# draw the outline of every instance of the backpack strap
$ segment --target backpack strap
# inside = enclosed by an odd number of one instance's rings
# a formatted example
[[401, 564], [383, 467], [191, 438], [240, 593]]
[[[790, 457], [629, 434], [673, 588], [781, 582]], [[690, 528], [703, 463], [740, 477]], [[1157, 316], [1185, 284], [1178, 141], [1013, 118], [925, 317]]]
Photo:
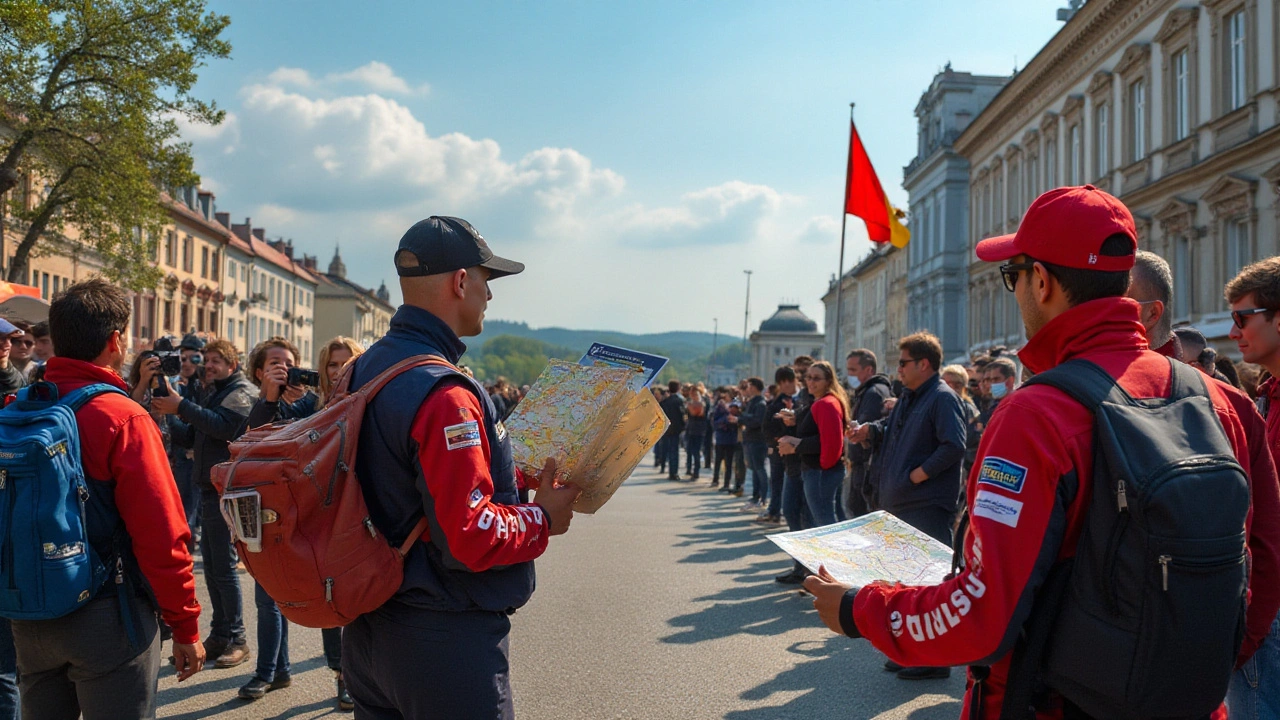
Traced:
[[[370, 395], [375, 395], [388, 383], [404, 372], [414, 368], [429, 365], [441, 365], [452, 369], [462, 375], [462, 370], [438, 355], [422, 354], [409, 357], [399, 362], [387, 369], [356, 391]], [[352, 361], [345, 366], [326, 404], [331, 404], [344, 397], [350, 393], [349, 388], [356, 363]]]
[[1132, 404], [1132, 399], [1109, 373], [1093, 362], [1082, 359], [1073, 359], [1044, 372], [1036, 374], [1022, 385], [1044, 385], [1056, 388], [1074, 399], [1095, 415], [1104, 401], [1110, 401], [1121, 404]]
[[68, 394], [59, 400], [60, 404], [66, 405], [73, 413], [78, 411], [89, 401], [99, 395], [107, 393], [116, 393], [128, 397], [127, 393], [118, 387], [105, 383], [96, 383], [81, 388]]

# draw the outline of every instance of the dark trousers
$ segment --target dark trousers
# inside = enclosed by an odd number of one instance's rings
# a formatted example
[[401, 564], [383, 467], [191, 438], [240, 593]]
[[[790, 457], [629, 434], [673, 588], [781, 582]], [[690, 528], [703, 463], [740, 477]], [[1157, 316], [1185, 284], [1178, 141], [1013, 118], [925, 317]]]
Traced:
[[775, 448], [768, 456], [768, 461], [770, 472], [770, 500], [767, 514], [774, 517], [782, 517], [783, 488], [785, 480], [785, 464]]
[[[784, 478], [782, 508], [783, 516], [790, 531], [794, 531], [811, 528], [815, 525], [805, 498], [804, 486], [802, 478], [801, 469], [798, 464], [789, 464], [786, 468]], [[809, 571], [797, 560], [794, 565], [797, 572], [805, 573]]]
[[703, 451], [704, 455], [703, 462], [703, 468], [710, 468], [713, 461], [713, 444], [714, 432], [708, 432], [704, 438]]
[[112, 591], [65, 617], [43, 621], [11, 621], [20, 677], [23, 720], [75, 720], [83, 715], [84, 720], [135, 720], [155, 717], [157, 684], [161, 654], [158, 623], [154, 615], [141, 613], [139, 630], [141, 647], [131, 649], [122, 620], [119, 601]]
[[373, 613], [362, 615], [343, 629], [344, 680], [356, 703], [355, 717], [364, 720], [514, 720], [508, 656], [510, 621], [506, 614], [490, 612], [438, 612], [404, 607], [392, 602]]
[[701, 455], [704, 444], [705, 435], [686, 435], [685, 439], [686, 451], [686, 473], [692, 475], [695, 480], [699, 477], [699, 470], [702, 463]]
[[664, 435], [658, 439], [654, 446], [654, 467], [657, 468], [662, 467], [665, 462], [667, 457], [666, 452], [666, 446], [667, 436], [664, 432]]
[[341, 672], [342, 666], [342, 628], [326, 628], [321, 630], [323, 651], [327, 666], [335, 672]]
[[183, 456], [178, 459], [171, 459], [170, 464], [183, 506], [189, 529], [194, 539], [200, 521], [202, 496], [201, 489], [196, 481], [192, 476], [193, 461]]
[[16, 654], [10, 622], [6, 620], [0, 619], [0, 720], [17, 720], [20, 709]]
[[727, 487], [731, 486], [735, 458], [738, 452], [739, 446], [735, 444], [731, 445], [721, 445], [717, 444], [715, 447], [715, 459], [713, 465], [713, 483], [718, 482], [720, 475], [722, 464], [724, 468], [724, 486]]
[[872, 511], [868, 506], [862, 487], [866, 470], [865, 466], [854, 465], [847, 474], [844, 482], [843, 491], [842, 506], [847, 518], [856, 518], [867, 514]]
[[255, 580], [255, 604], [257, 611], [257, 630], [258, 658], [256, 668], [257, 677], [267, 682], [271, 682], [281, 677], [288, 677], [291, 673], [288, 646], [288, 621], [284, 618], [275, 602]]
[[747, 466], [746, 463], [745, 453], [741, 444], [739, 443], [737, 452], [734, 457], [734, 463], [736, 479], [735, 489], [741, 489], [745, 483]]
[[204, 576], [212, 610], [210, 638], [224, 640], [230, 644], [244, 642], [246, 635], [243, 619], [241, 589], [236, 567], [237, 560], [229, 529], [221, 514], [218, 493], [204, 488], [202, 503], [202, 518], [203, 528], [200, 546]]
[[666, 434], [665, 439], [666, 467], [669, 479], [678, 479], [680, 470], [680, 432], [669, 429]]
[[767, 447], [764, 442], [743, 441], [742, 448], [746, 466], [750, 470], [752, 479], [752, 501], [760, 502], [768, 498], [769, 490], [769, 482], [766, 467], [766, 459]]
[[891, 513], [903, 521], [949, 547], [952, 547], [953, 531], [953, 525], [955, 518], [955, 511], [944, 508], [933, 506]]

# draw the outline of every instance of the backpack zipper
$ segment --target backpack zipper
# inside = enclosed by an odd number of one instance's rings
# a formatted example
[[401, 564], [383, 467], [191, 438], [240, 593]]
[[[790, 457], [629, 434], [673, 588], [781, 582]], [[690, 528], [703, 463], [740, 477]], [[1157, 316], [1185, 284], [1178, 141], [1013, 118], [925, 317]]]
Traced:
[[1162, 573], [1162, 588], [1164, 592], [1168, 591], [1169, 564], [1172, 559], [1170, 555], [1165, 554], [1159, 556], [1157, 560], [1161, 567]]
[[377, 537], [377, 532], [370, 517], [366, 517], [363, 521], [364, 525], [372, 537], [375, 538]]
[[333, 588], [334, 582], [333, 578], [327, 578], [324, 580], [325, 594], [326, 601], [331, 603], [333, 600]]
[[1121, 512], [1128, 512], [1128, 502], [1124, 478], [1117, 479], [1116, 493], [1118, 510]]
[[[341, 450], [330, 479], [328, 489], [324, 503], [324, 506], [329, 506], [332, 502], [334, 490], [339, 472], [346, 472], [349, 468], [343, 460]], [[336, 423], [340, 433], [341, 448], [345, 449], [347, 438], [346, 424], [344, 420]]]
[[1163, 591], [1168, 592], [1169, 588], [1169, 569], [1170, 565], [1183, 567], [1190, 571], [1223, 568], [1239, 564], [1244, 560], [1243, 556], [1222, 557], [1200, 560], [1178, 559], [1169, 554], [1163, 554], [1157, 557], [1157, 562], [1161, 567]]

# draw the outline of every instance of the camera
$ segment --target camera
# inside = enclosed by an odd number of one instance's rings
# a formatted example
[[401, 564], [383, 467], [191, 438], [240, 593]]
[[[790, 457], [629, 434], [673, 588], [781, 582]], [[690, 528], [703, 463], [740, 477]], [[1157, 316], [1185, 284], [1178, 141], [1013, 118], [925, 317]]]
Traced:
[[141, 362], [153, 357], [160, 359], [160, 373], [166, 376], [173, 376], [179, 374], [181, 370], [181, 352], [173, 346], [172, 338], [163, 337], [156, 340], [152, 350], [144, 351], [138, 355], [136, 362]]
[[316, 371], [294, 367], [288, 369], [288, 377], [287, 384], [291, 386], [306, 386], [315, 387], [319, 386], [320, 380], [320, 374]]

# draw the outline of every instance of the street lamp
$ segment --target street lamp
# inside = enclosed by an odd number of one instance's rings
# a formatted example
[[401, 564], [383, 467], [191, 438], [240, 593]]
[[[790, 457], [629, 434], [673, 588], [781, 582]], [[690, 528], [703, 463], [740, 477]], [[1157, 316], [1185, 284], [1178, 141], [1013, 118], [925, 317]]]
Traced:
[[707, 382], [711, 382], [710, 373], [710, 369], [714, 359], [717, 347], [718, 333], [718, 318], [713, 318], [713, 347], [709, 359], [705, 378]]
[[745, 349], [748, 337], [749, 313], [750, 289], [750, 281], [753, 270], [743, 270], [744, 274], [747, 276], [746, 293], [746, 299], [744, 305], [744, 321], [743, 340]]

